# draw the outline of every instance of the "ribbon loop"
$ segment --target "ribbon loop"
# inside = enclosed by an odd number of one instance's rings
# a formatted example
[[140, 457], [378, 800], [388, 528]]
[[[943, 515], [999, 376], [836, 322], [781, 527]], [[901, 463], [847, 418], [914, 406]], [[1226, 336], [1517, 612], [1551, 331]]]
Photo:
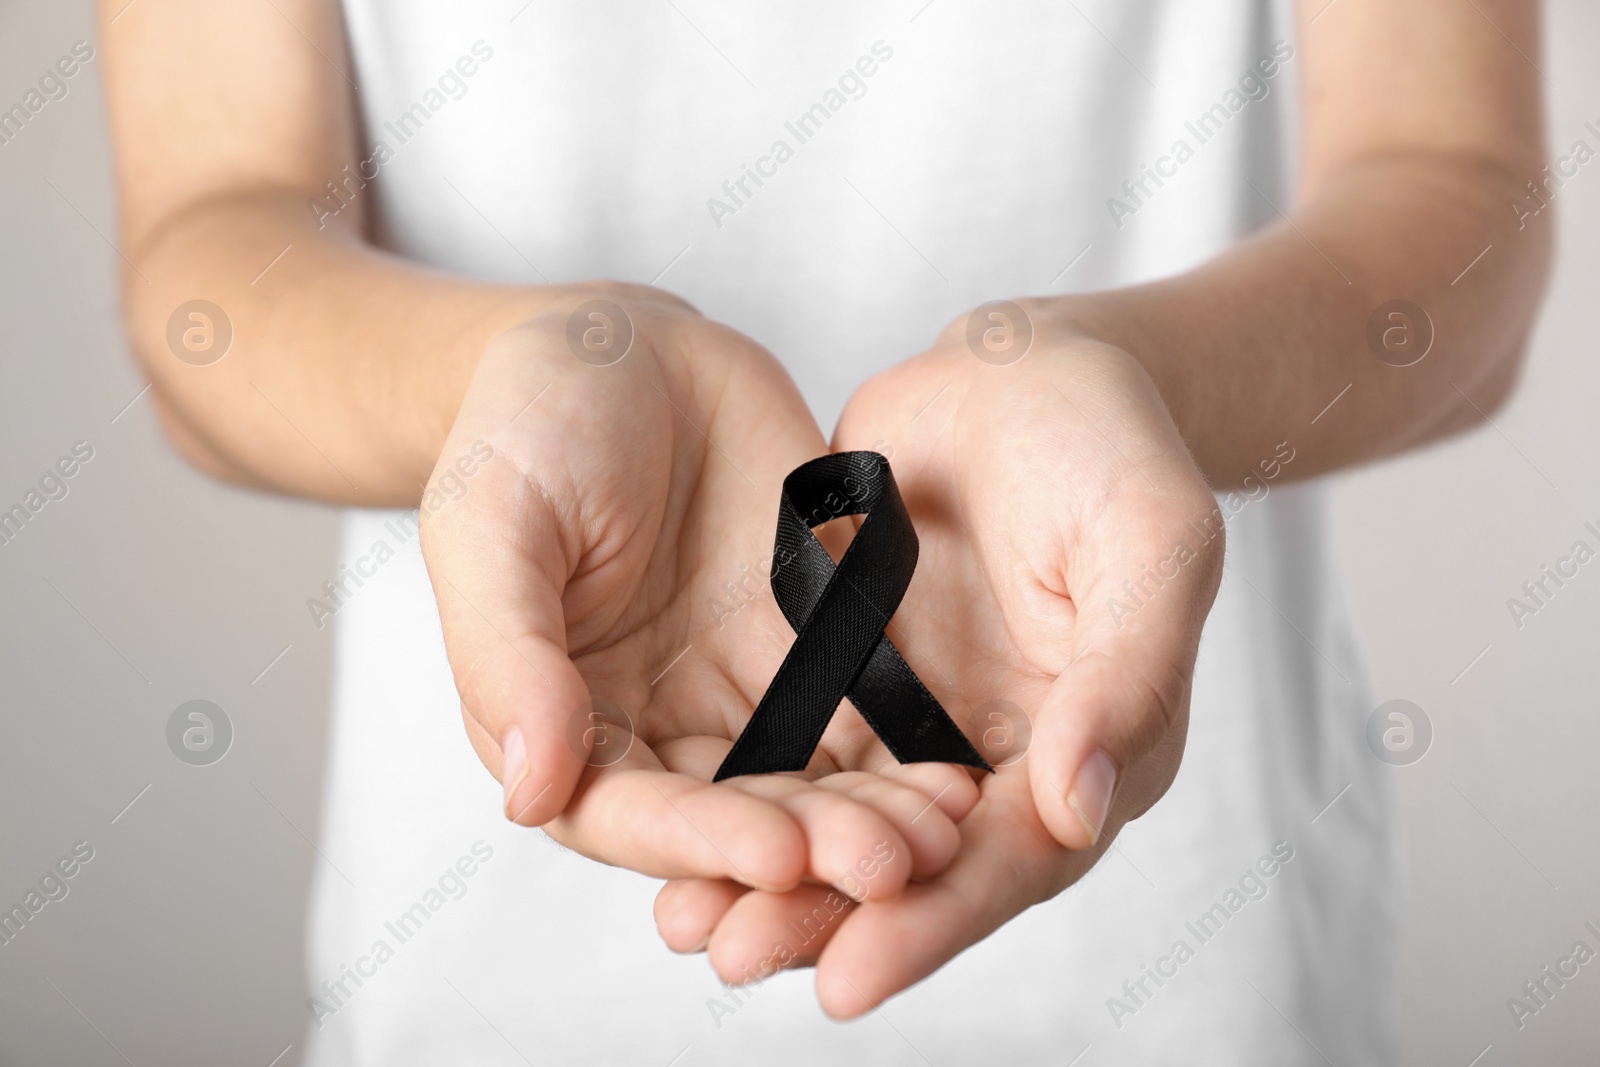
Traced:
[[[797, 637], [750, 720], [717, 772], [714, 781], [746, 774], [804, 770], [841, 700], [846, 696], [899, 762], [946, 762], [992, 769], [903, 659], [884, 632], [909, 585], [918, 558], [918, 539], [886, 458], [877, 452], [859, 451], [826, 455], [797, 467], [784, 481], [773, 558], [787, 561], [770, 578], [775, 599]], [[840, 562], [836, 565], [811, 530], [837, 517], [859, 514], [866, 516]]]

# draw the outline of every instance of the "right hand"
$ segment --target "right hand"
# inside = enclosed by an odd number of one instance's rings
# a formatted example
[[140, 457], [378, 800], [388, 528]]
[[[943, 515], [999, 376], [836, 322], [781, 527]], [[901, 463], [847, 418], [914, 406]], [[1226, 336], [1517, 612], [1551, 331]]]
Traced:
[[[1055, 897], [1087, 873], [1123, 825], [1155, 805], [1175, 779], [1186, 736], [1191, 683], [1202, 630], [1222, 576], [1224, 535], [1216, 502], [1151, 378], [1133, 356], [1080, 328], [1068, 304], [1027, 301], [1033, 344], [1023, 361], [994, 366], [973, 357], [963, 316], [928, 351], [869, 380], [847, 404], [834, 444], [840, 451], [892, 440], [899, 488], [919, 533], [918, 567], [895, 630], [896, 644], [939, 668], [925, 679], [950, 709], [1000, 699], [1031, 726], [1031, 747], [981, 781], [981, 797], [961, 823], [964, 847], [947, 869], [891, 900], [846, 910], [809, 940], [820, 1003], [835, 1018], [855, 1018], [930, 974], [1026, 909]], [[668, 944], [708, 939], [710, 960], [728, 983], [752, 972], [820, 905], [825, 892], [809, 885], [786, 894], [745, 892], [719, 914], [716, 906], [733, 895], [727, 886], [679, 880], [663, 887], [655, 911]]]
[[[882, 899], [944, 868], [959, 847], [956, 823], [976, 800], [977, 788], [959, 767], [896, 764], [849, 707], [841, 708], [806, 773], [741, 777], [713, 786], [711, 777], [757, 703], [793, 638], [766, 585], [781, 483], [790, 469], [827, 451], [826, 442], [787, 373], [763, 348], [657, 289], [610, 286], [575, 290], [571, 301], [500, 336], [484, 351], [423, 500], [422, 541], [470, 741], [487, 768], [504, 782], [507, 816], [597, 860], [664, 878], [722, 879], [779, 892], [807, 880]], [[578, 358], [568, 341], [568, 313], [593, 297], [621, 305], [634, 331], [630, 350], [614, 364]], [[592, 754], [591, 700], [605, 700], [626, 710], [636, 737], [608, 728], [606, 755]]]

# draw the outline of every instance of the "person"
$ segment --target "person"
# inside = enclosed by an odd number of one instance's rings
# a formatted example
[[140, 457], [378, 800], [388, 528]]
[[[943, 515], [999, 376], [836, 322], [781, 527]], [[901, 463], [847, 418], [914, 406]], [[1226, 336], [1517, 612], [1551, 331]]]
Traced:
[[[1520, 0], [1037, 2], [533, 3], [105, 1], [99, 21], [119, 187], [126, 326], [171, 444], [200, 469], [238, 484], [349, 506], [339, 567], [322, 589], [285, 592], [338, 648], [332, 731], [309, 953], [307, 1062], [906, 1063], [1395, 1063], [1399, 863], [1389, 782], [1364, 741], [1371, 704], [1310, 479], [1475, 427], [1509, 395], [1548, 268], [1551, 213], [1521, 210], [1544, 181], [1538, 5]], [[837, 711], [806, 773], [710, 780], [794, 638], [768, 587], [782, 478], [830, 449], [887, 455], [922, 545], [911, 587], [885, 632], [941, 703], [998, 764], [993, 775], [894, 760], [849, 705]], [[837, 558], [859, 517], [819, 530]]]

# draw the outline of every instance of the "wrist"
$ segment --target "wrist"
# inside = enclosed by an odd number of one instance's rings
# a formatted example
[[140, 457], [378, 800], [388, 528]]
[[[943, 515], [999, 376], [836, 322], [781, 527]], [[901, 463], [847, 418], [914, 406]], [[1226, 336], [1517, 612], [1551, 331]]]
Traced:
[[486, 354], [500, 339], [523, 323], [549, 312], [556, 304], [555, 286], [494, 286], [478, 290], [448, 334], [448, 342], [425, 365], [407, 376], [414, 390], [416, 418], [408, 448], [404, 449], [405, 477], [410, 485], [424, 485], [438, 464], [472, 382]]
[[486, 354], [509, 337], [537, 322], [563, 334], [566, 319], [589, 301], [604, 300], [621, 307], [634, 331], [650, 331], [660, 319], [699, 314], [692, 306], [664, 290], [624, 282], [596, 281], [573, 284], [534, 286], [480, 286], [442, 354], [411, 378], [417, 391], [417, 410], [423, 413], [416, 426], [415, 447], [407, 452], [407, 472], [420, 475], [411, 484], [423, 484], [440, 460], [441, 452]]
[[1022, 303], [1038, 331], [1036, 342], [1043, 340], [1046, 350], [1083, 352], [1089, 346], [1102, 346], [1116, 349], [1138, 364], [1154, 385], [1171, 418], [1187, 439], [1188, 389], [1175, 368], [1161, 358], [1161, 350], [1118, 297], [1117, 290], [1099, 293], [1071, 294], [1031, 299]]

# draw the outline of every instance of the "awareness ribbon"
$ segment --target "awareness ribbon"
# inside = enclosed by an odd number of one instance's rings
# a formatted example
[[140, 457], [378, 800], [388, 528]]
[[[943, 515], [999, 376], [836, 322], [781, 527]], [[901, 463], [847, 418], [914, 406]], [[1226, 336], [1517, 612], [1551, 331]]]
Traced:
[[[797, 637], [750, 720], [714, 776], [716, 781], [747, 774], [804, 770], [842, 698], [846, 697], [900, 763], [945, 762], [993, 770], [907, 664], [884, 631], [908, 588], [918, 557], [918, 539], [886, 458], [874, 451], [829, 454], [799, 466], [784, 479], [773, 558], [781, 561], [770, 578], [774, 597]], [[836, 565], [811, 530], [836, 517], [866, 515], [841, 561]]]

